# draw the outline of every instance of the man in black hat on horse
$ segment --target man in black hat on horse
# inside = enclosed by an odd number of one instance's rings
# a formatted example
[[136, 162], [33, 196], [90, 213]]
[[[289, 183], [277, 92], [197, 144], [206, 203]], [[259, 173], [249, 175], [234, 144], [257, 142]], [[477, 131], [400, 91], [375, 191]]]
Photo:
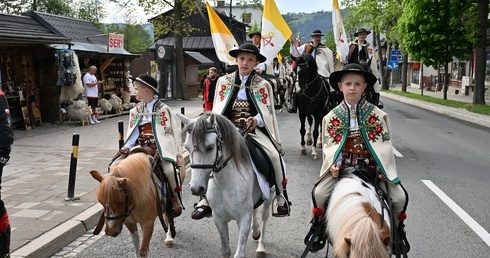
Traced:
[[[318, 74], [322, 76], [326, 84], [328, 85], [328, 78], [331, 73], [334, 72], [334, 67], [333, 52], [321, 42], [321, 37], [325, 35], [319, 30], [314, 30], [311, 35], [312, 41], [304, 44], [296, 48], [295, 42], [293, 37], [290, 38], [291, 45], [290, 50], [291, 57], [295, 59], [300, 57], [304, 53], [310, 53], [317, 62], [318, 70]], [[288, 108], [288, 112], [294, 112], [296, 103], [297, 95], [294, 93], [292, 106]], [[330, 96], [332, 96], [330, 100], [332, 104], [332, 107], [336, 105], [335, 100], [335, 94], [331, 93]], [[330, 87], [329, 91], [333, 93], [334, 89]]]
[[[368, 71], [372, 73], [377, 77], [378, 76], [377, 59], [374, 50], [373, 46], [366, 41], [366, 37], [372, 32], [360, 27], [354, 34], [355, 40], [350, 43], [349, 49], [349, 53], [347, 59], [347, 63], [354, 63], [359, 64], [363, 67], [365, 71]], [[380, 83], [376, 82], [373, 88], [373, 96], [368, 96], [367, 98], [369, 102], [379, 106], [379, 84]]]

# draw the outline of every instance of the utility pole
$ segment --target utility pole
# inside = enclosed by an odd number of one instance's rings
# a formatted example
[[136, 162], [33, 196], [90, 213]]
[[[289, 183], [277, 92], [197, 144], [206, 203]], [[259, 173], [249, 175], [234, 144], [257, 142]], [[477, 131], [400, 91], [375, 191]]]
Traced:
[[32, 9], [32, 10], [37, 11], [37, 0], [33, 0]]

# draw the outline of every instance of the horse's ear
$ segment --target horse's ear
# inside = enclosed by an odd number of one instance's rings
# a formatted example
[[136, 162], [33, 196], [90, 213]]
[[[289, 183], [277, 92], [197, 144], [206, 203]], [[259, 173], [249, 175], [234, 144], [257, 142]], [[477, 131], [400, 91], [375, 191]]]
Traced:
[[207, 119], [207, 126], [209, 127], [213, 127], [216, 122], [216, 115], [215, 113], [211, 113], [209, 117]]
[[100, 182], [105, 178], [100, 174], [101, 173], [95, 170], [93, 170], [89, 172], [92, 176], [95, 179]]
[[390, 244], [391, 240], [391, 238], [389, 234], [385, 234], [385, 235], [381, 237], [381, 239], [384, 245], [387, 246]]
[[351, 245], [351, 238], [349, 237], [345, 237], [344, 240], [350, 247]]
[[189, 124], [189, 123], [191, 120], [185, 116], [179, 113], [176, 113], [176, 115], [185, 125]]
[[126, 185], [127, 179], [125, 178], [118, 178], [117, 180], [118, 184], [120, 187], [124, 187]]

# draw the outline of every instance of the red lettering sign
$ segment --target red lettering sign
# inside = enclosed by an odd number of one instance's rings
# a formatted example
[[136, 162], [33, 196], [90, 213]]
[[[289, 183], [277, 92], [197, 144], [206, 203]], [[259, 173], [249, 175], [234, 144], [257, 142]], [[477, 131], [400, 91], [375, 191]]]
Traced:
[[108, 42], [109, 50], [112, 49], [124, 49], [124, 34], [109, 33], [109, 38]]

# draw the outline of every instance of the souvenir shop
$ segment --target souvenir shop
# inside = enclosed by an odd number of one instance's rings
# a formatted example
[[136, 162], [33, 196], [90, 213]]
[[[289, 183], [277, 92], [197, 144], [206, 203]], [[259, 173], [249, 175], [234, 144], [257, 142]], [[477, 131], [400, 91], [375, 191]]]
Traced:
[[47, 107], [52, 106], [57, 99], [57, 92], [46, 86], [56, 79], [56, 69], [53, 63], [54, 50], [49, 48], [42, 44], [35, 45], [24, 43], [6, 43], [0, 42], [0, 86], [6, 95], [8, 100], [11, 114], [12, 123], [15, 129], [24, 128], [28, 131], [36, 126], [42, 126], [43, 121], [50, 121]]

